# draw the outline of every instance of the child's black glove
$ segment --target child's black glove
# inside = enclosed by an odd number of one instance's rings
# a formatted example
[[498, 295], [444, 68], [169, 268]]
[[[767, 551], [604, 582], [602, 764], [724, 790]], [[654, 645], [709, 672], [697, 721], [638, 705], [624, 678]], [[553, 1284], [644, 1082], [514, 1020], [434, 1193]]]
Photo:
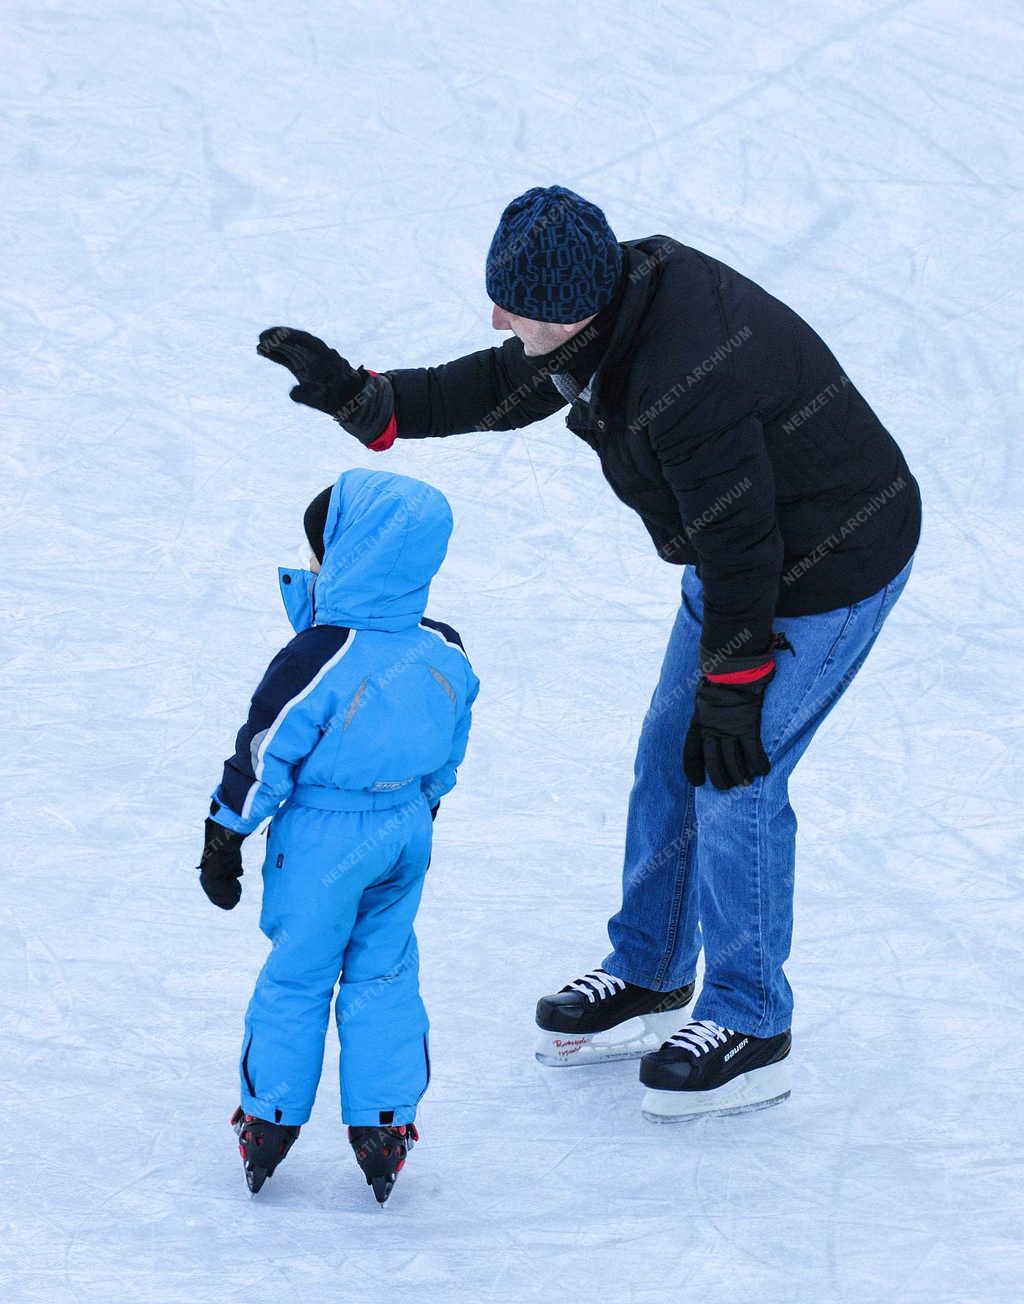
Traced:
[[205, 835], [200, 864], [200, 884], [212, 903], [225, 910], [234, 909], [241, 896], [240, 878], [243, 873], [241, 846], [245, 836], [223, 826], [208, 817], [205, 822]]

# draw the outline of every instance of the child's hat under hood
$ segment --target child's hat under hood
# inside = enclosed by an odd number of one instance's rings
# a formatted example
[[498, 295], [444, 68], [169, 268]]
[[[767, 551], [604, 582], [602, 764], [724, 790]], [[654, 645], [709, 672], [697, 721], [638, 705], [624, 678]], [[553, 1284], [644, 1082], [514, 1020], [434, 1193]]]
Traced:
[[354, 468], [341, 474], [331, 492], [323, 533], [324, 545], [323, 559], [312, 592], [316, 624], [342, 625], [356, 629], [399, 630], [417, 625], [425, 610], [430, 582], [444, 560], [453, 524], [451, 509], [444, 495], [430, 484], [405, 476]]

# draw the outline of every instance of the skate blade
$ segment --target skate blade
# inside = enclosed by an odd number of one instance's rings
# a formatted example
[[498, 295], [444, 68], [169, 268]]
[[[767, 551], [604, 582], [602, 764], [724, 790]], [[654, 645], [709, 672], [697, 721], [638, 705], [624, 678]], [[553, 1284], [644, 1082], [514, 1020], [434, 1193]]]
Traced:
[[690, 1005], [673, 1010], [635, 1017], [603, 1032], [577, 1035], [542, 1030], [535, 1056], [538, 1062], [549, 1067], [579, 1067], [623, 1060], [634, 1060], [660, 1048], [664, 1041], [688, 1021]]
[[703, 1117], [739, 1115], [772, 1107], [785, 1101], [791, 1094], [790, 1067], [786, 1059], [742, 1075], [718, 1088], [707, 1091], [674, 1091], [649, 1088], [645, 1092], [641, 1106], [643, 1118], [652, 1123], [676, 1123]]

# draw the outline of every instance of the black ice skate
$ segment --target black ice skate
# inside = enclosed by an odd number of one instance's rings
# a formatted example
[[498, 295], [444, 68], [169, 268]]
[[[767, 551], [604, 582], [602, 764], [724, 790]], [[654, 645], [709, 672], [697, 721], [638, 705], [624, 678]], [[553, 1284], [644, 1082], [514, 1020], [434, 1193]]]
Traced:
[[391, 1126], [349, 1126], [348, 1135], [357, 1161], [379, 1205], [383, 1206], [389, 1197], [410, 1150], [420, 1137], [415, 1125], [411, 1123]]
[[644, 1055], [640, 1067], [640, 1081], [647, 1089], [642, 1102], [643, 1117], [654, 1122], [673, 1122], [702, 1115], [743, 1113], [779, 1104], [790, 1095], [788, 1055], [792, 1046], [789, 1030], [769, 1038], [759, 1038], [724, 1028], [709, 1020], [689, 1022], [654, 1053]]
[[264, 1120], [246, 1113], [239, 1106], [232, 1116], [230, 1121], [239, 1139], [239, 1152], [242, 1158], [247, 1185], [252, 1194], [256, 1194], [287, 1154], [300, 1132], [300, 1126], [286, 1126]]
[[639, 1057], [661, 1045], [667, 1035], [680, 1026], [680, 1016], [693, 999], [693, 983], [668, 992], [652, 991], [629, 983], [599, 968], [566, 985], [560, 992], [539, 999], [535, 1020], [543, 1032], [536, 1054], [537, 1061], [549, 1066], [578, 1066]]

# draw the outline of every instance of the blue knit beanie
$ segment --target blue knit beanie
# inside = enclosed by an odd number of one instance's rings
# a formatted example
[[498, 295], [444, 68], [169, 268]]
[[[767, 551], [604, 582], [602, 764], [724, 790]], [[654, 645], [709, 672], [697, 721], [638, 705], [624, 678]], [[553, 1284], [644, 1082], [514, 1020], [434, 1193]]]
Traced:
[[512, 201], [504, 210], [488, 252], [486, 267], [486, 288], [490, 300], [507, 311], [539, 322], [573, 323], [596, 313], [613, 299], [621, 275], [623, 253], [601, 209], [572, 191], [557, 185], [546, 188], [534, 187]]

